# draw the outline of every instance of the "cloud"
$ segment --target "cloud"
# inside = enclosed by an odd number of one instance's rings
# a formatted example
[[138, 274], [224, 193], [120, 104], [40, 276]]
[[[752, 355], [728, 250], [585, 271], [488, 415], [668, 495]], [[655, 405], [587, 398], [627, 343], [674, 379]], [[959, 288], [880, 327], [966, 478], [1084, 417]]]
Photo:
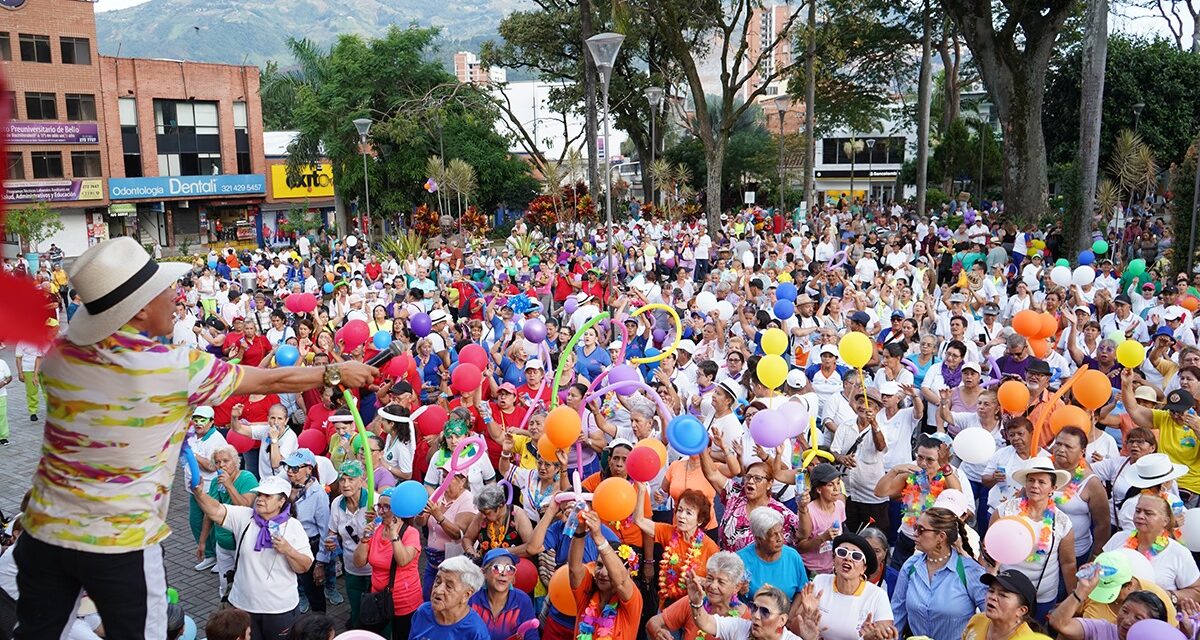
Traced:
[[149, 0], [97, 0], [96, 5], [96, 11], [101, 12], [127, 8], [141, 4]]

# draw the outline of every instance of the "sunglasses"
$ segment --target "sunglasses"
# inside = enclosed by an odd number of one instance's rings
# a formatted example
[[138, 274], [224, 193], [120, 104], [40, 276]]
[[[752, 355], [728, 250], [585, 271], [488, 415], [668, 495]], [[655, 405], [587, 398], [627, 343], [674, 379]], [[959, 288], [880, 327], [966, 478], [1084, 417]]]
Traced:
[[305, 467], [304, 465], [296, 466], [290, 466], [290, 465], [286, 467], [286, 468], [289, 473], [294, 473]]
[[515, 565], [511, 564], [494, 564], [487, 568], [493, 575], [502, 576], [510, 575], [515, 573], [516, 569]]
[[861, 562], [865, 562], [866, 557], [861, 551], [848, 549], [844, 547], [839, 547], [834, 550], [834, 555], [839, 558], [843, 559], [848, 558], [854, 561]]
[[755, 604], [756, 603], [749, 603], [746, 605], [748, 611], [752, 617], [761, 618], [765, 619], [773, 616], [778, 615], [768, 607]]

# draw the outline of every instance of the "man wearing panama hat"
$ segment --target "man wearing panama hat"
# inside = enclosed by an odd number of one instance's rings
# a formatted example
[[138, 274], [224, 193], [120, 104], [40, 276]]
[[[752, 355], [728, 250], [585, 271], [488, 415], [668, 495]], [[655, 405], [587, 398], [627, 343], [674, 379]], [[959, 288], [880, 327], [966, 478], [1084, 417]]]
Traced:
[[378, 371], [360, 362], [319, 368], [261, 369], [230, 364], [200, 350], [161, 344], [156, 338], [172, 334], [176, 282], [191, 269], [184, 263], [156, 263], [133, 238], [116, 238], [91, 247], [71, 266], [70, 283], [83, 302], [67, 329], [66, 340], [53, 344], [41, 367], [48, 401], [41, 460], [33, 479], [30, 501], [22, 519], [25, 532], [13, 551], [19, 569], [18, 638], [57, 638], [71, 618], [83, 589], [93, 596], [109, 638], [166, 637], [166, 589], [161, 542], [171, 532], [166, 523], [169, 495], [192, 408], [219, 404], [234, 395], [298, 392], [324, 385], [362, 386], [370, 382]]

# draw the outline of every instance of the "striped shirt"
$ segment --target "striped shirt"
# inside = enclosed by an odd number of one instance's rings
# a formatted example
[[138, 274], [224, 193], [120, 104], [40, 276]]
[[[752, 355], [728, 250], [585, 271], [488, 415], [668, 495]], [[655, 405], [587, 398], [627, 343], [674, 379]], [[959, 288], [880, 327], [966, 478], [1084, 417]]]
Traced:
[[170, 490], [193, 406], [220, 404], [232, 395], [242, 378], [243, 370], [195, 348], [163, 345], [127, 326], [97, 344], [81, 346], [60, 339], [48, 353], [41, 368], [47, 397], [47, 413], [41, 458], [33, 480], [31, 499], [22, 524], [29, 535], [49, 544], [89, 552], [113, 554], [139, 550], [161, 542], [170, 532], [166, 522]]

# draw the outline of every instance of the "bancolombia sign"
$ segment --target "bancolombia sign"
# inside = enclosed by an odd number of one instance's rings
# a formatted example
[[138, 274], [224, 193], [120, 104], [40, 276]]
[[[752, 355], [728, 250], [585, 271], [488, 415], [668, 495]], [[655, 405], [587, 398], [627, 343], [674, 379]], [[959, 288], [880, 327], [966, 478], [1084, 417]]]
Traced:
[[238, 175], [220, 175], [134, 178], [113, 178], [109, 180], [109, 195], [111, 200], [125, 200], [214, 197], [263, 194], [266, 192], [265, 174], [240, 174]]
[[271, 165], [271, 183], [272, 197], [276, 199], [326, 198], [333, 197], [334, 193], [332, 170], [331, 165], [327, 163], [317, 165], [306, 165], [302, 167], [298, 176], [292, 177], [288, 176], [286, 165]]

